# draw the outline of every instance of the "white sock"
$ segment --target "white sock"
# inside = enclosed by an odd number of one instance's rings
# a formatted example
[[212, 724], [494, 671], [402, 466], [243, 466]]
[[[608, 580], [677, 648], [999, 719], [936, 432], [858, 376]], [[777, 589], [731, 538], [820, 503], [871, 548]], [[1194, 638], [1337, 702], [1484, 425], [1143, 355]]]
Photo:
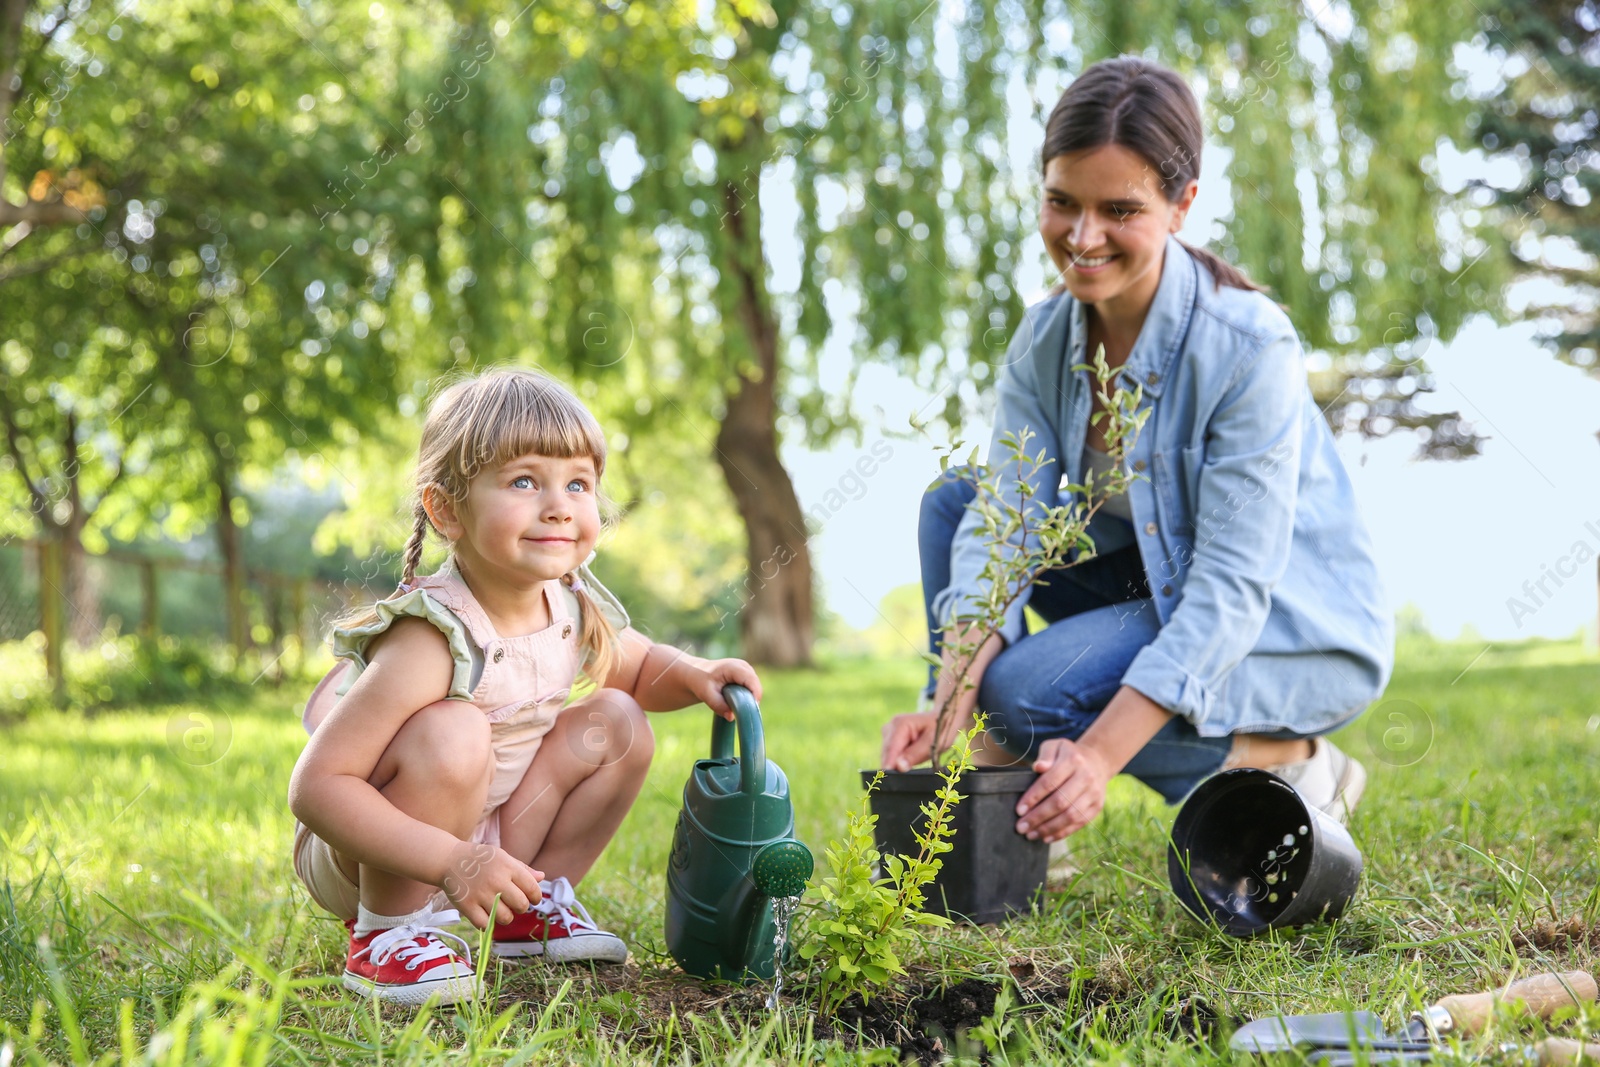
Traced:
[[391, 929], [421, 920], [433, 910], [431, 901], [413, 913], [397, 916], [387, 916], [372, 912], [363, 905], [358, 904], [358, 913], [353, 934], [358, 937], [376, 930]]

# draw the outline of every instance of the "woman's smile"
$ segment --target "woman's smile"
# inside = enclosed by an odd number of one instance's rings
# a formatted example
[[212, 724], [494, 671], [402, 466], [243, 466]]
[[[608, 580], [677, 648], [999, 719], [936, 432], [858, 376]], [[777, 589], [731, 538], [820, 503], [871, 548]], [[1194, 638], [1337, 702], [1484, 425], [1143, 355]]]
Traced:
[[1076, 256], [1070, 259], [1069, 268], [1080, 274], [1095, 274], [1118, 258], [1116, 254], [1106, 254], [1101, 256], [1091, 257]]

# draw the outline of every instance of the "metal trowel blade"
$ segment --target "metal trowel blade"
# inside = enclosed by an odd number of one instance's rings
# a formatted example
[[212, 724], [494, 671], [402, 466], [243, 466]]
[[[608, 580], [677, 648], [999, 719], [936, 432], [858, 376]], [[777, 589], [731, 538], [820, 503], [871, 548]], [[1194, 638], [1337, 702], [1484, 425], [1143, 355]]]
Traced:
[[1235, 1032], [1230, 1042], [1230, 1047], [1236, 1051], [1261, 1054], [1285, 1051], [1300, 1048], [1345, 1049], [1355, 1047], [1366, 1048], [1390, 1040], [1383, 1028], [1381, 1018], [1372, 1011], [1356, 1011], [1290, 1016], [1272, 1016], [1253, 1020]]

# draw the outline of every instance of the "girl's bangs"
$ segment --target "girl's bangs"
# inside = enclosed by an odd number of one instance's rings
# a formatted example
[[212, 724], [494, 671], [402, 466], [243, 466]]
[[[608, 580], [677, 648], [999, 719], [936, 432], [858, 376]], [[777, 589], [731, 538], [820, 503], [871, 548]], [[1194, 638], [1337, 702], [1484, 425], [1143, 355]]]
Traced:
[[500, 466], [522, 456], [533, 454], [562, 458], [588, 456], [595, 461], [597, 476], [603, 474], [606, 454], [604, 437], [591, 415], [566, 391], [521, 375], [505, 375], [498, 384], [500, 388], [484, 389], [467, 420], [457, 459], [459, 471], [469, 480], [486, 467]]

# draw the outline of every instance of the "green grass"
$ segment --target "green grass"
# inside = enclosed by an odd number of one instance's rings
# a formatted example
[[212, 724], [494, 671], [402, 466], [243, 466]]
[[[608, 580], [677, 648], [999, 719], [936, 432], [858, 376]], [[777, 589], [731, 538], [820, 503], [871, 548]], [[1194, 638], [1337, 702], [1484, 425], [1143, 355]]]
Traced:
[[[859, 1047], [809, 1012], [803, 975], [781, 1019], [761, 1009], [762, 991], [693, 981], [673, 972], [661, 936], [663, 873], [683, 779], [709, 743], [708, 712], [654, 716], [659, 753], [639, 802], [582, 891], [591, 912], [630, 941], [636, 962], [596, 972], [488, 966], [499, 996], [482, 1010], [417, 1016], [354, 1002], [332, 984], [342, 965], [343, 929], [311, 904], [290, 870], [286, 781], [303, 739], [295, 703], [304, 693], [289, 686], [232, 693], [213, 701], [81, 714], [35, 710], [0, 727], [0, 1020], [18, 1062], [285, 1063], [385, 1060], [422, 1063], [695, 1062], [896, 1062], [896, 1052]], [[1035, 916], [999, 927], [933, 932], [909, 961], [918, 985], [976, 979], [1011, 984], [1011, 1009], [993, 1020], [995, 1061], [1224, 1062], [1228, 1022], [1272, 1012], [1374, 1007], [1392, 1024], [1436, 996], [1497, 984], [1531, 968], [1595, 968], [1600, 935], [1534, 949], [1515, 937], [1542, 920], [1579, 918], [1593, 934], [1600, 912], [1600, 659], [1573, 643], [1546, 642], [1509, 648], [1409, 643], [1386, 699], [1338, 739], [1371, 769], [1369, 792], [1351, 827], [1368, 863], [1357, 901], [1343, 921], [1243, 942], [1208, 931], [1183, 913], [1165, 886], [1164, 840], [1173, 812], [1135, 782], [1116, 781], [1104, 816], [1073, 841], [1082, 874]], [[917, 665], [850, 662], [812, 673], [766, 675], [768, 751], [790, 774], [800, 834], [819, 855], [861, 793], [856, 771], [874, 761], [881, 722], [913, 701]], [[1225, 1020], [1208, 1042], [1189, 1039], [1174, 1020], [1197, 1008]], [[1600, 1030], [1600, 1011], [1561, 1032]], [[970, 1037], [953, 1049], [971, 1058], [985, 1047]]]

